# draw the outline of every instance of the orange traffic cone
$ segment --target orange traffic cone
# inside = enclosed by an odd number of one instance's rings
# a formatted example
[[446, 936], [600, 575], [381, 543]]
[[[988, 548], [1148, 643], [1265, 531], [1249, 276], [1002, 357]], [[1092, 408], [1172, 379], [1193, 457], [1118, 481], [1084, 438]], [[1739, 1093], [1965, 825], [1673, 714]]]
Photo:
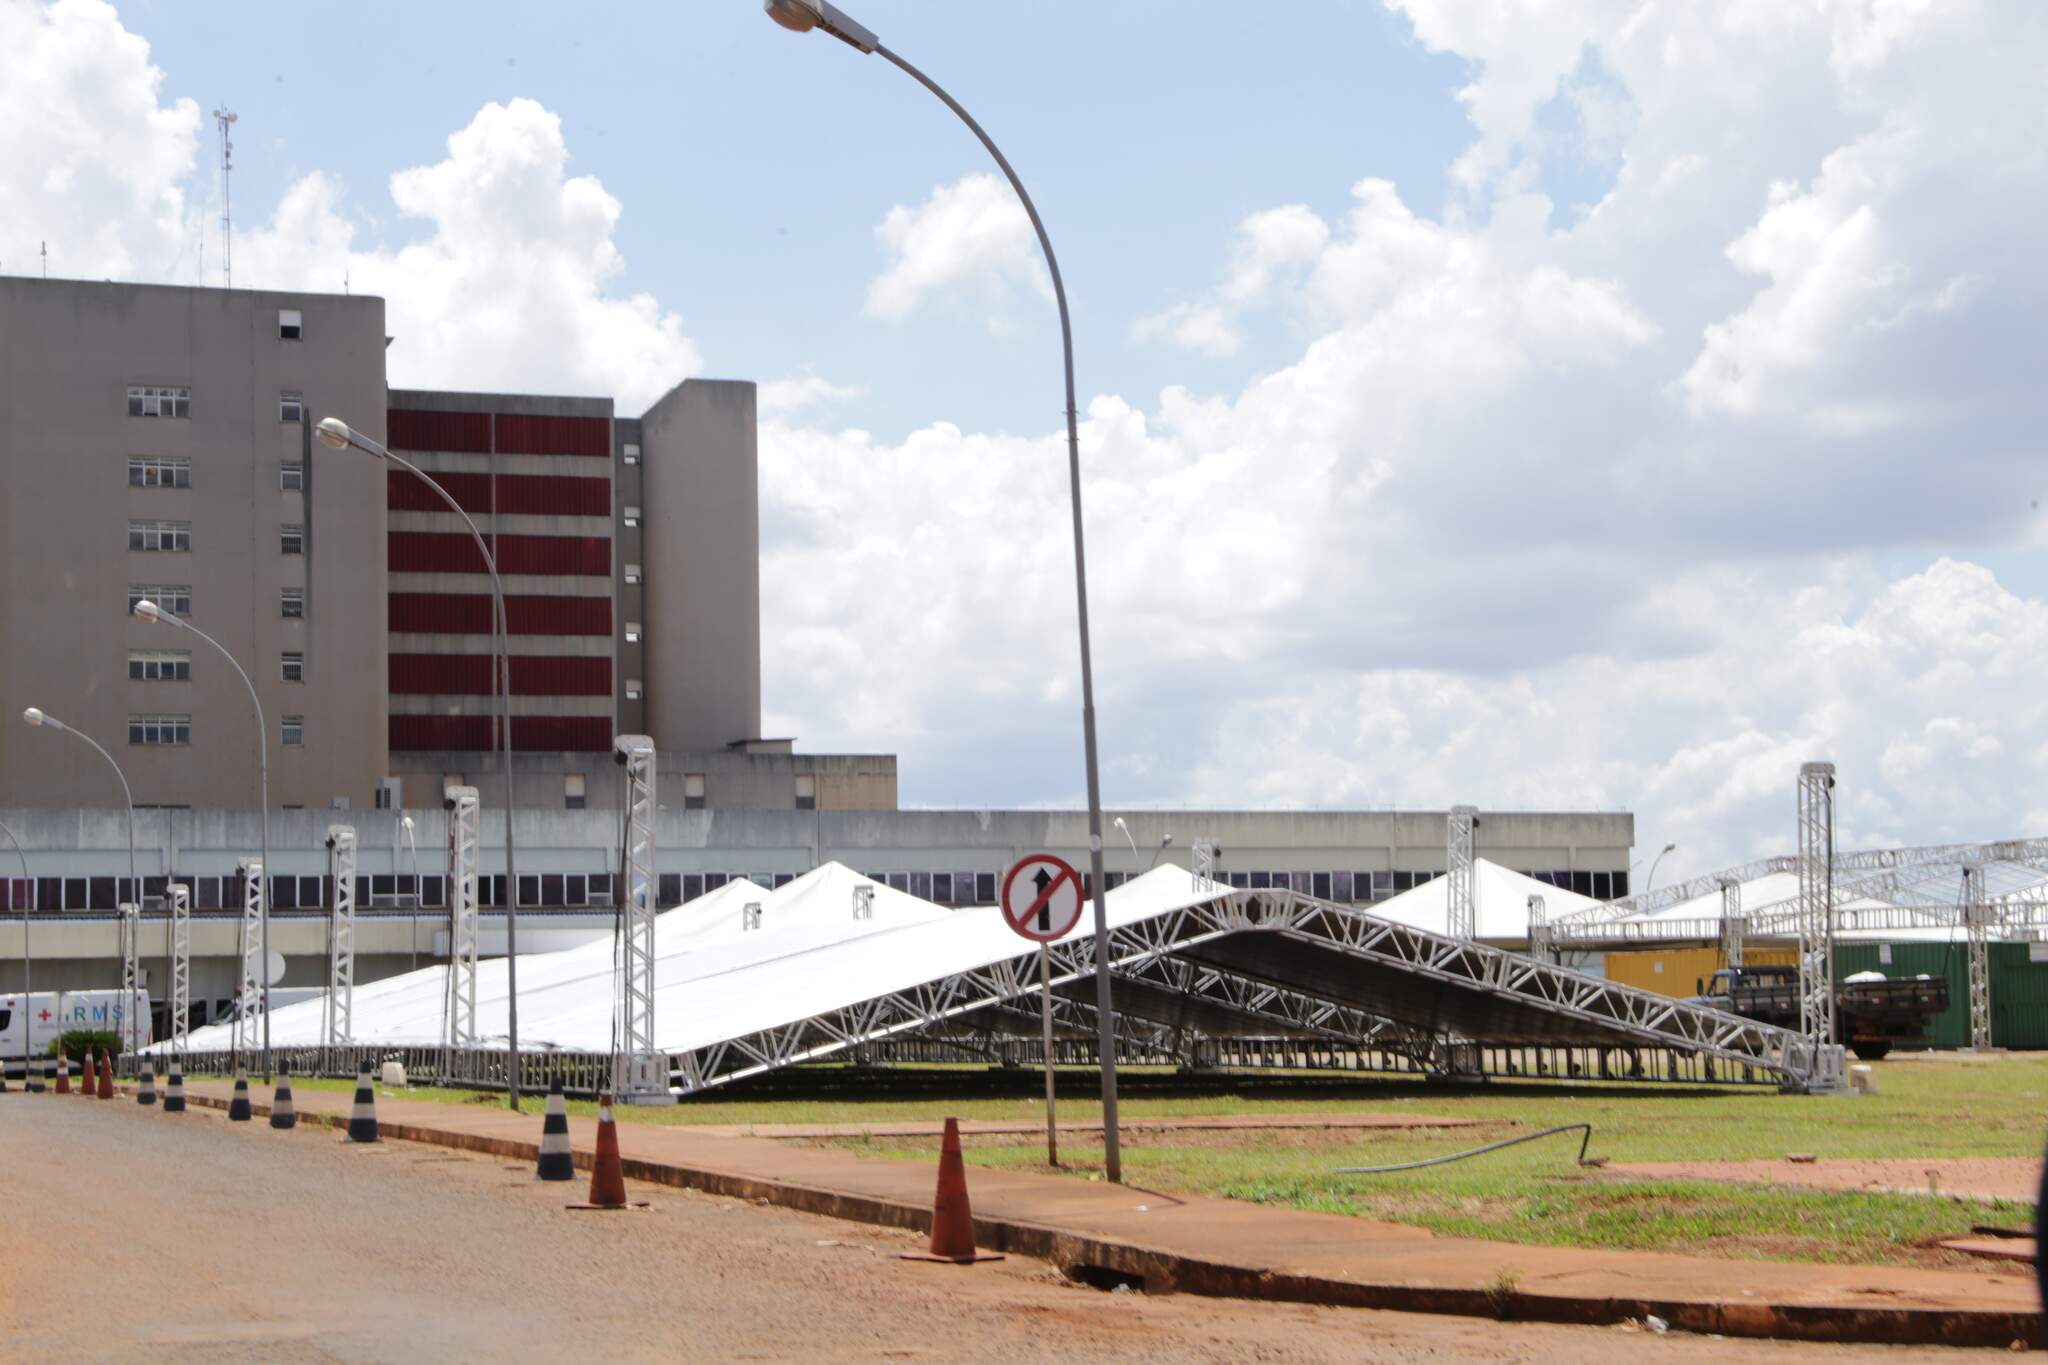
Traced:
[[102, 1052], [100, 1056], [97, 1097], [102, 1100], [110, 1100], [114, 1098], [114, 1087], [110, 1057], [108, 1053]]
[[55, 1092], [59, 1094], [66, 1094], [71, 1093], [68, 1056], [60, 1052], [58, 1059], [58, 1065]]
[[96, 1092], [95, 1071], [97, 1053], [93, 1050], [88, 1048], [81, 1064], [81, 1083], [78, 1092], [88, 1098], [93, 1098]]
[[975, 1246], [971, 1207], [967, 1188], [957, 1119], [949, 1117], [946, 1121], [940, 1159], [929, 1250], [924, 1253], [904, 1253], [903, 1259], [926, 1260], [961, 1264], [1004, 1259], [1000, 1254], [978, 1253]]
[[[599, 1098], [599, 1122], [588, 1202], [564, 1206], [576, 1210], [615, 1210], [629, 1207], [625, 1189], [622, 1162], [610, 1091], [602, 1091]], [[647, 1207], [647, 1201], [635, 1201], [630, 1207]]]

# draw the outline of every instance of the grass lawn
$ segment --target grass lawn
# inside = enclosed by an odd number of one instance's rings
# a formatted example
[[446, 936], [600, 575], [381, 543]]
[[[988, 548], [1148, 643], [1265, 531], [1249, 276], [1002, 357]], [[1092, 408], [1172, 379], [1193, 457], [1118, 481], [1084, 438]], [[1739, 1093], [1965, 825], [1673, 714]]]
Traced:
[[[1929, 1245], [1981, 1223], [2020, 1227], [2032, 1218], [2028, 1206], [1690, 1181], [1627, 1182], [1583, 1172], [1573, 1164], [1578, 1136], [1563, 1135], [1447, 1166], [1383, 1176], [1334, 1176], [1335, 1166], [1389, 1164], [1456, 1152], [1520, 1131], [1573, 1122], [1593, 1123], [1592, 1154], [1620, 1162], [1784, 1157], [1793, 1151], [1840, 1157], [2036, 1156], [2048, 1131], [2048, 1057], [2013, 1056], [1990, 1062], [1899, 1060], [1877, 1064], [1878, 1096], [1809, 1098], [1771, 1092], [1496, 1083], [1472, 1088], [1314, 1076], [1191, 1079], [1142, 1069], [1123, 1073], [1122, 1112], [1135, 1116], [1334, 1112], [1414, 1113], [1489, 1120], [1486, 1127], [1361, 1133], [1309, 1131], [1132, 1134], [1123, 1145], [1126, 1180], [1152, 1189], [1212, 1194], [1410, 1223], [1445, 1233], [1525, 1243], [1647, 1249], [1807, 1260], [1979, 1266]], [[619, 1109], [621, 1121], [696, 1124], [822, 1124], [942, 1118], [1042, 1120], [1038, 1073], [931, 1067], [890, 1072], [881, 1095], [872, 1075], [823, 1066], [767, 1077], [665, 1109]], [[966, 1148], [970, 1163], [1044, 1170], [1042, 1138], [974, 1138]], [[1061, 1074], [1061, 1119], [1099, 1118], [1092, 1072]], [[929, 1156], [936, 1140], [846, 1139], [832, 1145], [887, 1156]], [[1063, 1170], [1077, 1178], [1100, 1177], [1101, 1145], [1063, 1137]], [[408, 1097], [502, 1104], [502, 1096], [416, 1088]], [[352, 1089], [352, 1082], [299, 1080], [300, 1089]]]

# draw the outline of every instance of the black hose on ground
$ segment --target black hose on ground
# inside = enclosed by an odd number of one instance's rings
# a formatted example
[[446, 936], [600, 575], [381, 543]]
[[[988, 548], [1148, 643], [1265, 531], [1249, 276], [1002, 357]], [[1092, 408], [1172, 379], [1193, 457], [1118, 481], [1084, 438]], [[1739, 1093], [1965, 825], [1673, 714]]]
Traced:
[[1383, 1166], [1354, 1168], [1337, 1168], [1333, 1174], [1382, 1174], [1423, 1168], [1454, 1162], [1564, 1132], [1584, 1130], [1577, 1164], [1583, 1167], [1598, 1167], [1606, 1165], [1607, 1157], [1588, 1159], [1586, 1154], [1593, 1126], [1584, 1122], [1562, 1125], [1506, 1139], [1462, 1152], [1418, 1161]]

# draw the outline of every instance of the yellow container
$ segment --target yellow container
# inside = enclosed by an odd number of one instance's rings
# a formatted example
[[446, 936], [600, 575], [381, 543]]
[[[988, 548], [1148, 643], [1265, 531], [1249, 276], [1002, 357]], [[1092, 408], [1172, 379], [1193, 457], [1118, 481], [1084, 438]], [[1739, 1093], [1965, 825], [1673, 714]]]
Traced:
[[[1630, 952], [1609, 952], [1606, 957], [1607, 977], [1615, 983], [1679, 998], [1700, 994], [1713, 974], [1726, 966], [1720, 947], [1688, 947]], [[1746, 948], [1745, 961], [1750, 965], [1796, 965], [1797, 950], [1788, 947]]]

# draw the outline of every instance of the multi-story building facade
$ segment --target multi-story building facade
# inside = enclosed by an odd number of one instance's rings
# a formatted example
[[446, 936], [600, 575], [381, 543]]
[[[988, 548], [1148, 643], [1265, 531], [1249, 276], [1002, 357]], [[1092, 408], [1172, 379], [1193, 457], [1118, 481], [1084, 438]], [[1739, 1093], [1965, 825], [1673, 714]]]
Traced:
[[244, 666], [261, 701], [270, 753], [272, 805], [326, 806], [338, 798], [367, 803], [387, 768], [384, 689], [383, 476], [371, 460], [315, 452], [309, 418], [322, 411], [383, 412], [385, 311], [382, 299], [0, 278], [0, 740], [0, 805], [119, 805], [115, 775], [75, 739], [20, 723], [22, 708], [37, 705], [114, 752], [139, 804], [256, 804], [256, 725], [247, 693], [230, 665], [191, 632], [134, 619], [133, 603], [146, 597], [213, 636]]

